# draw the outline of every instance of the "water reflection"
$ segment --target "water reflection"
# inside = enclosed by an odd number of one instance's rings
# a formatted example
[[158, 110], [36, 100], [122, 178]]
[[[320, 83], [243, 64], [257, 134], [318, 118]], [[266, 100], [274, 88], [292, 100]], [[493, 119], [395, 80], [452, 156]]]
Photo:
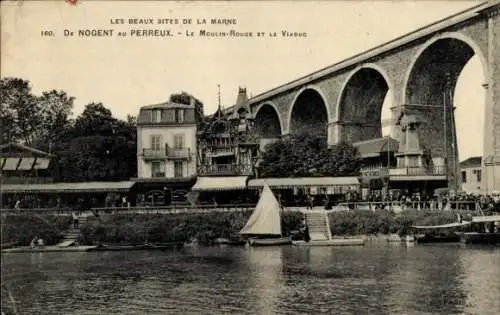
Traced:
[[500, 314], [500, 283], [500, 249], [456, 246], [376, 246], [360, 247], [297, 247], [289, 246], [270, 248], [203, 248], [161, 252], [55, 253], [12, 254], [2, 256], [2, 311], [12, 311], [15, 304], [19, 314], [279, 314], [460, 314]]
[[249, 273], [247, 278], [249, 283], [248, 294], [248, 298], [251, 302], [248, 303], [250, 307], [249, 312], [252, 314], [276, 314], [278, 297], [283, 289], [282, 268], [282, 254], [284, 247], [277, 248], [267, 247], [260, 248], [256, 247], [252, 248], [248, 248], [247, 259]]
[[500, 259], [497, 251], [490, 248], [479, 248], [481, 247], [470, 250], [462, 251], [460, 257], [461, 263], [464, 267], [465, 272], [461, 280], [461, 286], [465, 292], [463, 300], [460, 301], [466, 313], [495, 314], [500, 314]]

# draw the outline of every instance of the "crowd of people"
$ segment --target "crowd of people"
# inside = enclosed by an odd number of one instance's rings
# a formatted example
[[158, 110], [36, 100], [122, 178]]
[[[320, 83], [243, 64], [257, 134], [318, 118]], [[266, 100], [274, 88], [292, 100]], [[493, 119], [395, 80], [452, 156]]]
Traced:
[[446, 209], [469, 210], [494, 211], [500, 211], [500, 194], [496, 193], [485, 195], [466, 193], [464, 192], [436, 194], [432, 195], [419, 193], [413, 193], [403, 192], [395, 194], [389, 194], [385, 196], [380, 193], [375, 192], [367, 195], [366, 198], [361, 198], [360, 194], [355, 193], [346, 198], [347, 204], [352, 203], [368, 202], [379, 208], [384, 208], [388, 205], [397, 205], [404, 208], [425, 209]]

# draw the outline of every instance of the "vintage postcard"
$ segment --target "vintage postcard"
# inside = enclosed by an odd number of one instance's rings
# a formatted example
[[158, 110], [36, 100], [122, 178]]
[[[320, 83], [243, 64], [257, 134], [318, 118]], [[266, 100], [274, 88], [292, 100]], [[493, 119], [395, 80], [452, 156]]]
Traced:
[[1, 2], [0, 197], [2, 260], [2, 314], [459, 314], [499, 314], [500, 233], [500, 1], [185, 1], [7, 0]]

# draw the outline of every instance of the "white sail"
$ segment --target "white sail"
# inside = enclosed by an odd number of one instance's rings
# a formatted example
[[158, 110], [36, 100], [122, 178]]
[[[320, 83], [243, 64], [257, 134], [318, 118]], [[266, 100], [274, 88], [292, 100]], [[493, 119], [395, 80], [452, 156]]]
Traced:
[[261, 195], [257, 205], [254, 211], [245, 225], [240, 232], [240, 234], [257, 235], [281, 235], [281, 224], [280, 205], [268, 185], [265, 184]]

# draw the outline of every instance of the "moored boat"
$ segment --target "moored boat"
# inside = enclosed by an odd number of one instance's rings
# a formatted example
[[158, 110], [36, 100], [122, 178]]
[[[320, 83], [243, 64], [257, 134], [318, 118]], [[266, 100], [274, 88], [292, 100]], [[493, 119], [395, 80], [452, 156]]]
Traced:
[[265, 183], [262, 193], [255, 209], [245, 225], [240, 232], [241, 235], [248, 236], [248, 244], [251, 246], [269, 246], [288, 245], [292, 243], [291, 237], [283, 237], [281, 226], [281, 207], [268, 185]]
[[248, 241], [249, 245], [254, 246], [271, 246], [284, 245], [288, 245], [292, 243], [292, 241], [291, 237], [281, 237], [279, 238], [250, 238]]
[[100, 244], [89, 250], [90, 251], [123, 251], [146, 250], [161, 250], [184, 246], [182, 245], [184, 244], [176, 242], [178, 243], [149, 244], [151, 243], [140, 244], [134, 245], [136, 244], [119, 245], [121, 244]]
[[420, 243], [441, 243], [460, 242], [460, 238], [461, 230], [466, 227], [470, 226], [470, 222], [466, 221], [461, 221], [463, 222], [458, 222], [440, 225], [428, 226], [413, 226], [414, 229], [420, 231], [420, 232], [414, 234], [415, 242]]
[[321, 240], [305, 242], [307, 241], [292, 241], [293, 245], [298, 246], [360, 246], [364, 245], [364, 240], [361, 238], [348, 238], [342, 239], [338, 238], [340, 239]]
[[460, 238], [462, 243], [469, 244], [500, 244], [500, 215], [492, 215], [488, 216], [474, 216], [472, 219], [472, 232], [460, 233]]

